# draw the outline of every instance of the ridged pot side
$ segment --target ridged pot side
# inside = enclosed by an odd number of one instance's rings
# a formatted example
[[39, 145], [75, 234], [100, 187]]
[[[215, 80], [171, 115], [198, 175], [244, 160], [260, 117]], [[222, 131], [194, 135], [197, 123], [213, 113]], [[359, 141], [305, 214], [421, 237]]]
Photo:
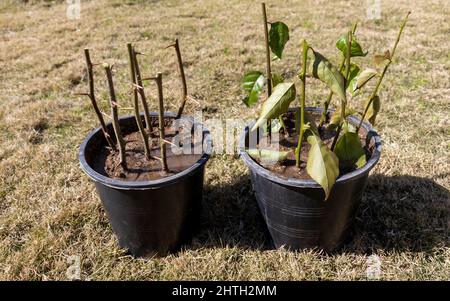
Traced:
[[[206, 143], [206, 148], [200, 158], [194, 165], [179, 173], [158, 180], [129, 182], [107, 177], [95, 171], [92, 166], [96, 151], [106, 143], [100, 128], [90, 133], [81, 146], [79, 155], [81, 167], [94, 182], [98, 193], [111, 225], [121, 247], [126, 248], [135, 256], [161, 256], [177, 250], [191, 239], [198, 226], [200, 215], [205, 165], [209, 158], [212, 147], [212, 142], [208, 131], [203, 127], [203, 138]], [[134, 116], [127, 116], [119, 119], [121, 128], [131, 130], [138, 130]], [[174, 114], [166, 113], [164, 117], [175, 118]], [[108, 129], [112, 131], [112, 126], [108, 123]], [[156, 118], [157, 114], [152, 113], [151, 117]], [[182, 117], [186, 119], [193, 120], [188, 117]], [[201, 126], [199, 123], [194, 126]]]
[[[347, 237], [352, 225], [364, 191], [369, 173], [378, 161], [381, 154], [381, 139], [369, 124], [363, 122], [363, 126], [366, 131], [370, 144], [374, 145], [371, 157], [363, 167], [338, 178], [328, 199], [324, 201], [325, 196], [322, 188], [314, 180], [283, 179], [261, 166], [250, 157], [245, 150], [245, 144], [248, 140], [249, 130], [255, 122], [251, 122], [245, 129], [240, 139], [240, 151], [241, 157], [250, 170], [251, 180], [259, 208], [265, 221], [275, 247], [278, 248], [284, 246], [291, 249], [318, 248], [328, 251], [332, 251], [342, 244]], [[356, 124], [360, 122], [356, 117], [348, 117], [349, 122]], [[310, 112], [321, 112], [321, 108], [306, 108]]]

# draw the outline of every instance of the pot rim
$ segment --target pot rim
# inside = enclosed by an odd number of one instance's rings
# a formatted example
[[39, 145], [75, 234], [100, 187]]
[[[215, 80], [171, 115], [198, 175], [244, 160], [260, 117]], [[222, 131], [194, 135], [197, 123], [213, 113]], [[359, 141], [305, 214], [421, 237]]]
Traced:
[[[88, 176], [92, 180], [108, 187], [123, 190], [135, 190], [154, 189], [172, 184], [183, 179], [206, 164], [212, 152], [212, 139], [209, 130], [203, 126], [203, 124], [196, 122], [194, 118], [190, 116], [181, 116], [180, 119], [192, 121], [194, 126], [202, 126], [203, 140], [202, 146], [206, 142], [206, 152], [203, 148], [203, 153], [199, 160], [187, 169], [173, 175], [163, 178], [154, 180], [142, 181], [125, 181], [111, 178], [103, 175], [94, 170], [87, 162], [85, 154], [87, 146], [91, 139], [101, 131], [101, 127], [96, 128], [90, 132], [81, 145], [79, 152], [79, 161], [82, 169]], [[129, 119], [135, 119], [134, 115], [127, 115], [119, 118], [119, 123]], [[163, 117], [175, 118], [176, 114], [172, 112], [166, 112]], [[155, 117], [158, 115], [154, 112], [150, 112], [150, 116]], [[107, 128], [112, 126], [110, 122], [106, 124]], [[141, 113], [141, 117], [144, 117], [143, 113]]]
[[[318, 183], [311, 179], [298, 179], [292, 178], [284, 179], [271, 172], [267, 169], [263, 167], [251, 158], [245, 150], [245, 139], [248, 134], [249, 130], [256, 122], [256, 120], [252, 120], [245, 128], [240, 137], [239, 146], [239, 152], [241, 157], [247, 166], [248, 166], [256, 173], [271, 181], [287, 186], [309, 188], [322, 188]], [[361, 168], [346, 174], [337, 178], [336, 184], [341, 184], [368, 174], [379, 160], [381, 155], [381, 139], [380, 137], [370, 124], [364, 121], [362, 125], [367, 131], [368, 135], [371, 135], [375, 142], [374, 150], [371, 157], [365, 165]], [[323, 108], [313, 107], [306, 107], [306, 110], [312, 112], [322, 112]], [[350, 116], [346, 119], [354, 124], [358, 124], [360, 120], [354, 116]], [[289, 113], [298, 109], [296, 108], [290, 108]], [[329, 109], [328, 112], [334, 112], [334, 109]]]

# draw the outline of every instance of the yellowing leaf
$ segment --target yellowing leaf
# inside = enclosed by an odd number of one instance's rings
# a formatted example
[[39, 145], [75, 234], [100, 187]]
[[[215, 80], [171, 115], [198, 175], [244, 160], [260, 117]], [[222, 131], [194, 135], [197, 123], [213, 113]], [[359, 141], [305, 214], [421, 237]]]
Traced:
[[339, 163], [342, 168], [354, 168], [356, 164], [359, 167], [363, 166], [366, 162], [365, 153], [357, 133], [353, 132], [347, 130], [340, 136], [334, 148], [334, 152], [339, 159]]
[[274, 164], [278, 162], [282, 163], [283, 162], [287, 159], [288, 151], [278, 151], [262, 149], [248, 149], [247, 152], [249, 156], [256, 160], [257, 159], [261, 161], [261, 163], [270, 164]]
[[365, 154], [361, 156], [355, 164], [356, 166], [356, 168], [362, 168], [367, 162]]
[[379, 73], [374, 69], [370, 68], [368, 68], [361, 72], [356, 78], [356, 80], [353, 85], [353, 91], [360, 89], [373, 78]]
[[295, 99], [296, 95], [295, 85], [292, 83], [279, 83], [274, 89], [271, 96], [264, 102], [260, 115], [257, 121], [250, 131], [253, 131], [263, 124], [265, 124], [269, 120], [274, 119], [283, 114], [287, 111], [291, 102]]
[[[367, 111], [366, 116], [365, 118], [373, 125], [375, 125], [375, 120], [378, 113], [380, 111], [381, 105], [380, 99], [378, 95], [376, 95], [373, 99]], [[365, 108], [367, 105], [368, 101], [366, 101]]]
[[[336, 125], [340, 124], [342, 120], [341, 115], [341, 110], [340, 108], [338, 109], [332, 113], [329, 124], [332, 125]], [[356, 110], [350, 107], [346, 107], [345, 112], [345, 117], [347, 117], [356, 113]]]
[[308, 142], [311, 146], [308, 156], [307, 167], [307, 171], [310, 176], [324, 189], [325, 195], [325, 201], [329, 197], [331, 190], [334, 185], [336, 180], [339, 175], [339, 161], [337, 157], [323, 142], [318, 136], [314, 135], [309, 135], [307, 139]]
[[338, 69], [331, 64], [325, 57], [312, 49], [313, 53], [313, 59], [309, 67], [309, 72], [313, 77], [318, 79], [325, 83], [329, 87], [333, 93], [337, 95], [346, 102], [345, 83], [344, 76], [340, 73]]

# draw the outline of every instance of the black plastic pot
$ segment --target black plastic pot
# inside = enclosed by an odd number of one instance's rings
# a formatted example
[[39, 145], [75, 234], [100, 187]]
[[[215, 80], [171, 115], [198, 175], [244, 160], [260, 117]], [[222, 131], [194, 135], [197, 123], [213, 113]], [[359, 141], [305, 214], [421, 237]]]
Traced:
[[[332, 190], [328, 200], [324, 201], [325, 196], [322, 188], [313, 180], [283, 179], [272, 173], [258, 164], [245, 152], [246, 144], [248, 140], [249, 130], [255, 122], [251, 122], [245, 129], [240, 138], [240, 151], [241, 157], [250, 170], [252, 184], [260, 211], [265, 221], [273, 243], [276, 248], [283, 246], [290, 249], [318, 248], [329, 252], [334, 250], [344, 242], [354, 221], [356, 211], [360, 203], [370, 171], [379, 160], [381, 152], [381, 141], [379, 136], [368, 123], [363, 123], [363, 127], [368, 131], [368, 139], [373, 146], [373, 153], [365, 166], [338, 178]], [[347, 119], [353, 124], [357, 124], [359, 120], [353, 116]], [[308, 111], [322, 112], [321, 108], [307, 108]]]
[[[126, 248], [135, 256], [161, 256], [177, 250], [190, 240], [199, 223], [203, 187], [204, 167], [209, 158], [212, 147], [212, 142], [209, 132], [198, 123], [193, 123], [190, 117], [181, 117], [203, 131], [204, 150], [201, 158], [191, 167], [177, 174], [157, 180], [128, 182], [110, 178], [98, 173], [92, 168], [96, 153], [106, 143], [100, 127], [91, 132], [80, 147], [79, 159], [83, 170], [93, 180], [113, 230], [117, 236], [120, 247]], [[126, 116], [119, 119], [122, 131], [127, 132], [137, 131], [137, 127], [134, 116]], [[166, 113], [165, 117], [174, 118], [176, 114]], [[112, 124], [107, 124], [108, 129], [112, 134]], [[151, 113], [151, 118], [156, 119], [157, 113]]]

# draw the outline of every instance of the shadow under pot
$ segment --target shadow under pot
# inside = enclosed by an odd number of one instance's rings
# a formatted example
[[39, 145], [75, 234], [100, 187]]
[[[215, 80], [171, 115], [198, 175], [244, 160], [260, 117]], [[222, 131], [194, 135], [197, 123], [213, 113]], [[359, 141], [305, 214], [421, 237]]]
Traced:
[[[240, 138], [239, 148], [241, 157], [250, 170], [252, 186], [255, 193], [258, 206], [270, 234], [274, 247], [278, 248], [283, 246], [289, 249], [296, 250], [308, 248], [317, 248], [330, 252], [338, 248], [349, 236], [350, 229], [354, 222], [356, 212], [360, 204], [370, 170], [375, 166], [381, 156], [381, 139], [369, 124], [364, 122], [361, 129], [366, 133], [365, 143], [367, 163], [363, 167], [339, 176], [328, 198], [325, 202], [325, 194], [321, 186], [312, 179], [285, 178], [262, 166], [245, 152], [249, 144], [249, 129], [255, 124], [253, 120], [245, 129]], [[313, 115], [320, 116], [322, 109], [309, 107], [305, 109]], [[351, 116], [347, 120], [354, 125], [359, 124], [359, 119]], [[287, 115], [293, 119], [296, 109], [291, 109]]]
[[[171, 144], [166, 144], [169, 173], [164, 174], [161, 169], [161, 162], [157, 160], [148, 166], [127, 167], [127, 175], [111, 175], [111, 155], [107, 147], [107, 143], [100, 128], [93, 130], [84, 141], [80, 148], [79, 158], [82, 169], [94, 182], [96, 188], [113, 230], [117, 236], [120, 247], [127, 248], [132, 255], [137, 257], [160, 256], [179, 250], [181, 246], [189, 242], [199, 225], [205, 165], [209, 158], [212, 148], [212, 141], [209, 133], [203, 125], [195, 122], [192, 118], [183, 116], [179, 119], [175, 119], [175, 114], [165, 113], [165, 129], [171, 128], [172, 133], [166, 133], [166, 140], [172, 140]], [[134, 116], [127, 116], [119, 119], [120, 127], [126, 142], [126, 148], [127, 166], [128, 161], [139, 155], [143, 156], [143, 151], [137, 152], [132, 146], [141, 139]], [[155, 157], [159, 157], [159, 142], [152, 141], [151, 152]], [[151, 124], [156, 129], [158, 125], [157, 113], [150, 113]], [[113, 138], [113, 130], [111, 122], [106, 128]], [[180, 145], [179, 141], [185, 142], [181, 148], [172, 146]], [[146, 125], [142, 114], [142, 122]]]

